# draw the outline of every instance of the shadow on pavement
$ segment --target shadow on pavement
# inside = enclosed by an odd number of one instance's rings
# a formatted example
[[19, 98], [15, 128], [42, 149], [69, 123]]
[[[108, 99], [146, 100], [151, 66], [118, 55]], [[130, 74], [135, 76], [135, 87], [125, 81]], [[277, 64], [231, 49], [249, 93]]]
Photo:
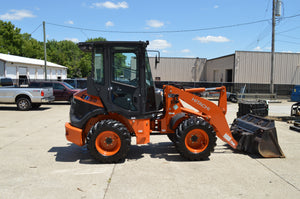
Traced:
[[53, 147], [47, 152], [53, 153], [57, 153], [53, 156], [56, 156], [55, 160], [58, 162], [74, 162], [79, 161], [79, 163], [84, 164], [98, 164], [90, 155], [86, 147], [80, 147], [74, 144], [69, 144], [68, 146], [58, 147]]
[[[172, 142], [163, 142], [159, 143], [149, 143], [145, 145], [131, 145], [130, 149], [127, 155], [126, 160], [136, 160], [144, 158], [147, 153], [151, 158], [155, 158], [164, 159], [167, 161], [180, 162], [185, 162], [189, 161], [183, 158], [182, 158]], [[100, 164], [93, 159], [90, 155], [88, 150], [87, 150], [86, 146], [80, 147], [74, 144], [69, 144], [71, 145], [60, 147], [53, 147], [47, 152], [53, 153], [57, 153], [53, 156], [57, 157], [54, 159], [59, 162], [74, 162], [78, 161], [82, 164]]]
[[[0, 111], [13, 111], [28, 112], [26, 111], [21, 111], [16, 108], [18, 107], [11, 107], [13, 106], [8, 107], [0, 106]], [[40, 107], [37, 109], [31, 109], [27, 111], [42, 111], [50, 109], [50, 107]]]
[[246, 155], [252, 158], [253, 159], [264, 159], [261, 155], [257, 154], [250, 154], [234, 149], [229, 145], [226, 143], [222, 145], [217, 145], [215, 148], [214, 153], [219, 154], [221, 153], [226, 154], [237, 154]]
[[135, 160], [143, 158], [145, 154], [149, 154], [151, 158], [155, 158], [164, 159], [168, 161], [177, 161], [182, 162], [187, 161], [183, 158], [182, 158], [172, 142], [161, 142], [159, 143], [149, 143], [145, 145], [131, 145], [130, 150], [127, 156], [128, 161], [129, 160]]
[[53, 102], [49, 103], [52, 105], [70, 105], [70, 102], [66, 101], [55, 101]]

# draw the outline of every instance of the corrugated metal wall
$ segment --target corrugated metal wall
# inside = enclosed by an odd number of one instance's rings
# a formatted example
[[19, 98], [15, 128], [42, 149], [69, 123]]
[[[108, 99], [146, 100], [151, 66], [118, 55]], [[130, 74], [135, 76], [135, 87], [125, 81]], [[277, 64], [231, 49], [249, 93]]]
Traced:
[[[236, 51], [235, 58], [235, 83], [257, 83], [266, 84], [270, 83], [271, 59], [271, 53], [267, 52], [256, 52]], [[274, 74], [274, 84], [300, 84], [300, 53], [275, 53]]]
[[211, 82], [226, 82], [227, 77], [226, 76], [226, 70], [233, 70], [234, 62], [234, 54], [233, 54], [231, 55], [230, 55], [214, 59], [210, 60], [207, 61], [206, 66], [206, 81]]
[[206, 59], [198, 58], [172, 58], [162, 57], [160, 58], [160, 62], [155, 69], [155, 59], [154, 57], [150, 57], [149, 59], [153, 78], [154, 80], [160, 78], [160, 81], [179, 81], [186, 82], [203, 81], [205, 77], [204, 74], [204, 66], [206, 62]]

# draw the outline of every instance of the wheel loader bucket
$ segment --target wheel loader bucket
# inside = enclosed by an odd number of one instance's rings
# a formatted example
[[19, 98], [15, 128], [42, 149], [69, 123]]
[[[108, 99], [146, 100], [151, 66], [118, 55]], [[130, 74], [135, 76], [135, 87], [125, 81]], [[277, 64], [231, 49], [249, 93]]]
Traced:
[[285, 156], [282, 151], [280, 147], [278, 142], [276, 130], [274, 120], [272, 120], [253, 115], [248, 114], [235, 119], [230, 129], [234, 138], [238, 143], [237, 149], [246, 153], [253, 154], [258, 154], [266, 158], [273, 158], [277, 157], [284, 158]]

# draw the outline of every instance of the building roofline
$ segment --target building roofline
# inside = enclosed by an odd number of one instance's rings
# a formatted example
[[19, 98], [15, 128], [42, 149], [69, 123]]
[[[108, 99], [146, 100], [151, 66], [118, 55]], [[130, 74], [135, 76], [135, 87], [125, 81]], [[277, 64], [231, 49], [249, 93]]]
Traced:
[[[203, 59], [207, 60], [207, 58], [192, 57], [191, 57], [160, 57], [162, 60], [163, 58], [170, 59], [195, 59], [200, 58], [198, 59]], [[151, 57], [151, 56], [148, 58], [154, 58], [156, 57]]]
[[[238, 50], [236, 51], [235, 50], [235, 54], [237, 52], [241, 52], [254, 53], [269, 53], [269, 54], [272, 52], [264, 51], [248, 51]], [[300, 53], [300, 52], [295, 53], [293, 52], [275, 52], [275, 54], [294, 54], [299, 55]]]
[[[0, 60], [6, 62], [18, 63], [34, 65], [35, 66], [44, 66], [44, 60], [35, 59], [31, 58], [24, 57], [13, 55], [6, 54], [0, 53]], [[67, 67], [47, 61], [47, 66], [51, 67], [62, 68], [67, 69]]]
[[235, 53], [234, 53], [232, 54], [231, 54], [223, 56], [210, 59], [206, 60], [208, 61], [215, 60], [227, 57], [234, 56], [235, 56]]
[[[250, 51], [236, 50], [235, 53], [227, 55], [225, 55], [223, 56], [210, 59], [207, 59], [207, 61], [215, 60], [231, 56], [235, 56], [237, 52], [253, 53], [269, 53], [269, 54], [272, 52], [262, 51]], [[295, 53], [289, 52], [275, 52], [275, 54], [289, 54], [300, 55], [300, 52]]]

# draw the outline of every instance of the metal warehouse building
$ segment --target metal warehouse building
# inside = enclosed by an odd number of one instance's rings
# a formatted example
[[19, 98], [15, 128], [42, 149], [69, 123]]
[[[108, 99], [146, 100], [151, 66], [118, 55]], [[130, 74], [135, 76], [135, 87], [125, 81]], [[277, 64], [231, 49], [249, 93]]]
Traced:
[[171, 81], [188, 82], [201, 81], [205, 81], [205, 79], [203, 71], [204, 67], [205, 67], [206, 59], [202, 58], [172, 58], [164, 57], [160, 58], [160, 63], [155, 68], [155, 58], [151, 57], [149, 58], [153, 79], [156, 81]]
[[[44, 60], [41, 60], [23, 57], [12, 55], [4, 54], [0, 53], [0, 76], [3, 77], [8, 77], [18, 81], [20, 79], [25, 78], [23, 77], [28, 77], [32, 80], [41, 79], [45, 79], [45, 75]], [[67, 77], [67, 67], [53, 63], [49, 62], [47, 62], [47, 79], [51, 80], [55, 80], [66, 79]]]
[[[206, 81], [226, 82], [243, 83], [266, 84], [270, 84], [271, 72], [271, 53], [267, 52], [236, 51], [234, 54], [230, 55], [209, 60], [206, 63], [205, 69], [206, 77]], [[300, 53], [275, 53], [274, 70], [274, 84], [289, 84], [291, 85], [300, 84]]]
[[[172, 82], [183, 82], [187, 85], [192, 86], [192, 83], [197, 83], [201, 86], [210, 86], [227, 85], [231, 91], [239, 91], [245, 84], [248, 92], [269, 92], [271, 73], [271, 52], [239, 51], [234, 52], [236, 53], [208, 60], [204, 58], [166, 58], [162, 57], [159, 64], [155, 68], [155, 58], [150, 58], [150, 63], [154, 79], [157, 81]], [[275, 53], [274, 66], [274, 79], [275, 92], [279, 94], [288, 94], [294, 85], [300, 85], [300, 53]]]

